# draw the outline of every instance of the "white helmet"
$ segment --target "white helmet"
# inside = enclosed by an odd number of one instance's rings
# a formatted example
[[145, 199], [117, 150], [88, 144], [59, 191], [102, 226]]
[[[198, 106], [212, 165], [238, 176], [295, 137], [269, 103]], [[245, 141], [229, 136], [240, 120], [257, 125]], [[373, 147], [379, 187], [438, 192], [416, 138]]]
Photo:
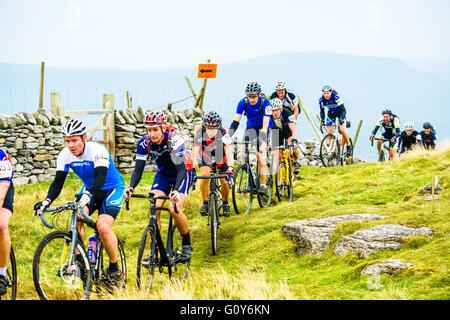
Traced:
[[270, 109], [272, 111], [280, 109], [283, 107], [283, 103], [279, 98], [275, 98], [270, 101], [271, 104]]
[[279, 81], [276, 86], [275, 89], [275, 90], [279, 91], [277, 90], [286, 90], [287, 87], [285, 82]]
[[407, 130], [413, 130], [414, 128], [414, 123], [410, 122], [408, 122], [404, 124], [404, 129]]
[[72, 119], [68, 120], [63, 124], [61, 128], [61, 132], [63, 137], [70, 136], [75, 136], [82, 135], [86, 134], [86, 126], [84, 122], [80, 120], [76, 119]]

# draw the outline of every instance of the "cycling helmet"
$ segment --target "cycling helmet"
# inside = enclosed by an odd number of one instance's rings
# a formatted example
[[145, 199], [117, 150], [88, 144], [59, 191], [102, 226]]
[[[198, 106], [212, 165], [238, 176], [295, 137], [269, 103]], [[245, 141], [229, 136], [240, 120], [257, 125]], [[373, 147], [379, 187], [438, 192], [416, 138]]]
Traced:
[[143, 122], [145, 127], [149, 128], [153, 127], [162, 126], [166, 123], [166, 117], [164, 113], [160, 111], [153, 111], [145, 114]]
[[404, 130], [413, 130], [414, 128], [414, 123], [410, 122], [408, 122], [404, 124]]
[[285, 82], [279, 81], [275, 87], [275, 90], [286, 90], [287, 87]]
[[332, 91], [334, 90], [330, 87], [332, 86], [326, 85], [324, 85], [322, 89], [323, 93], [325, 91]]
[[426, 122], [423, 124], [423, 128], [426, 129], [432, 128], [431, 123], [430, 122]]
[[221, 117], [220, 116], [217, 112], [213, 111], [208, 112], [203, 118], [203, 124], [204, 122], [205, 126], [212, 127], [218, 127], [221, 125], [222, 121]]
[[84, 122], [80, 120], [76, 119], [71, 119], [69, 120], [68, 120], [63, 124], [61, 128], [61, 132], [63, 137], [72, 136], [76, 136], [81, 135], [79, 136], [86, 134], [86, 126]]
[[271, 105], [270, 107], [269, 107], [271, 111], [277, 110], [282, 108], [283, 107], [283, 103], [279, 98], [275, 98], [270, 101]]
[[385, 109], [382, 111], [382, 115], [387, 114], [388, 114], [392, 115], [392, 111], [389, 109]]
[[258, 96], [261, 92], [261, 86], [256, 82], [249, 82], [251, 83], [247, 84], [246, 89], [245, 91], [246, 95], [254, 94], [258, 94]]

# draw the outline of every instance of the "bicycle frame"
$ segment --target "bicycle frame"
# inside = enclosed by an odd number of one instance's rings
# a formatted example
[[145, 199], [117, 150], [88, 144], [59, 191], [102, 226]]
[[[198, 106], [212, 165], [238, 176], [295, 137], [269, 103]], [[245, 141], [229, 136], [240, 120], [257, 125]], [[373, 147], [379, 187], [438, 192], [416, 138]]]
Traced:
[[[253, 143], [249, 141], [245, 141], [243, 142], [234, 142], [237, 144], [241, 144], [245, 146], [244, 160], [244, 164], [249, 170], [247, 171], [251, 173], [253, 180], [252, 178], [255, 188], [254, 187], [255, 192], [253, 193], [257, 194], [257, 189], [258, 191], [260, 186], [259, 173], [259, 167], [258, 160], [256, 166], [255, 165], [251, 163], [250, 162], [250, 154], [249, 145], [253, 144]], [[248, 175], [247, 176], [247, 185], [251, 184], [250, 183], [250, 179]]]

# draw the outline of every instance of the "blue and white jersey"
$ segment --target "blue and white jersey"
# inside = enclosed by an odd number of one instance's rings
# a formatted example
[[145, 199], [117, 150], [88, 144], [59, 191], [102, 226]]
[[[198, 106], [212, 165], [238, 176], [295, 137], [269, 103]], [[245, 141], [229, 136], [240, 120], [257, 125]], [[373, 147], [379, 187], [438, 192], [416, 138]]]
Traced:
[[425, 147], [435, 147], [435, 141], [439, 140], [438, 139], [438, 137], [435, 131], [433, 130], [431, 130], [429, 135], [426, 134], [425, 131], [421, 131], [418, 135], [416, 139], [421, 140], [422, 145]]
[[[246, 113], [247, 118], [247, 122], [246, 124], [248, 128], [261, 128], [263, 124], [263, 118], [271, 116], [265, 112], [267, 108], [270, 104], [269, 99], [265, 98], [264, 103], [261, 105], [263, 97], [260, 96], [256, 104], [252, 106], [250, 102], [247, 97], [240, 100], [237, 106], [236, 113], [241, 114]], [[247, 106], [246, 103], [246, 99], [247, 99]]]
[[11, 159], [7, 153], [2, 149], [0, 147], [0, 182], [7, 182], [11, 183], [12, 182], [13, 174], [13, 167]]
[[340, 97], [336, 91], [332, 91], [332, 93], [330, 99], [328, 100], [323, 97], [323, 95], [320, 97], [319, 102], [320, 109], [328, 108], [329, 112], [334, 113], [340, 112], [343, 106], [344, 108], [344, 103], [342, 98]]
[[73, 170], [74, 172], [81, 180], [88, 189], [90, 188], [95, 179], [94, 168], [101, 166], [108, 168], [104, 186], [103, 185], [102, 190], [108, 190], [118, 188], [124, 188], [125, 186], [123, 179], [116, 167], [106, 147], [99, 143], [90, 141], [85, 143], [85, 149], [83, 154], [78, 157], [72, 154], [67, 147], [62, 150], [58, 156], [56, 171], [62, 171], [69, 172], [69, 168]]

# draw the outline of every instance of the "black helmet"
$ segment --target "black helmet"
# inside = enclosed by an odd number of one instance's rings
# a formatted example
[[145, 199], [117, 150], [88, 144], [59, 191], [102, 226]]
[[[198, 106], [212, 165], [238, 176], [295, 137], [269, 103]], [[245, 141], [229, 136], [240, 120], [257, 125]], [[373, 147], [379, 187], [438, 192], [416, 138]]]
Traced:
[[261, 92], [261, 86], [256, 82], [250, 82], [246, 87], [245, 94], [246, 92], [246, 95], [254, 94], [258, 94], [258, 96]]
[[431, 123], [430, 122], [426, 122], [423, 124], [423, 128], [426, 129], [432, 128]]
[[221, 117], [220, 116], [217, 112], [213, 111], [208, 112], [203, 118], [203, 124], [204, 122], [205, 126], [214, 127], [218, 127], [221, 125], [222, 121]]
[[388, 114], [392, 115], [392, 111], [389, 109], [384, 109], [382, 112], [382, 116], [384, 114]]

